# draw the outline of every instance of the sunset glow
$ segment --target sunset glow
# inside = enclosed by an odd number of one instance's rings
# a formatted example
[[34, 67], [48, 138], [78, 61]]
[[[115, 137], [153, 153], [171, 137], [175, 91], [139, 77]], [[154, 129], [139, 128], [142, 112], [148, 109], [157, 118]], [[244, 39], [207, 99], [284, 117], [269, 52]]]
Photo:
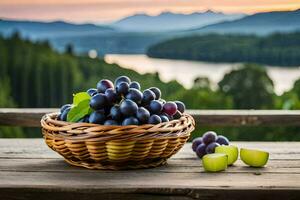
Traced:
[[183, 13], [188, 13], [210, 9], [216, 11], [231, 13], [252, 13], [279, 10], [294, 10], [300, 8], [300, 0], [234, 0], [236, 1], [228, 0], [46, 0], [42, 1], [34, 0], [0, 0], [0, 18], [4, 18], [34, 20], [44, 20], [48, 21], [57, 20], [63, 20], [77, 22], [107, 22], [119, 19], [119, 18], [137, 13], [145, 13], [153, 15], [159, 14], [160, 12], [169, 11]]

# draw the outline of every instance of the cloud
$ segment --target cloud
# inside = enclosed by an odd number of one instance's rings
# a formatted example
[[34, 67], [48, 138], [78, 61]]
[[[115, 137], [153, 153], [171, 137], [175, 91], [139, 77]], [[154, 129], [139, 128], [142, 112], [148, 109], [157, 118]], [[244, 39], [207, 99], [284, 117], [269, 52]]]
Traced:
[[196, 11], [202, 11], [207, 9], [211, 9], [219, 11], [232, 12], [245, 12], [250, 13], [260, 11], [287, 9], [295, 9], [300, 7], [300, 3], [299, 0], [242, 0], [235, 1], [229, 0], [88, 0], [42, 0], [1, 0], [0, 5], [0, 17], [15, 18], [21, 19], [48, 20], [62, 19], [72, 21], [92, 21], [96, 22], [114, 20], [124, 16], [133, 14], [139, 12], [143, 12], [151, 14], [157, 14], [160, 12], [168, 10], [168, 11], [188, 13]]

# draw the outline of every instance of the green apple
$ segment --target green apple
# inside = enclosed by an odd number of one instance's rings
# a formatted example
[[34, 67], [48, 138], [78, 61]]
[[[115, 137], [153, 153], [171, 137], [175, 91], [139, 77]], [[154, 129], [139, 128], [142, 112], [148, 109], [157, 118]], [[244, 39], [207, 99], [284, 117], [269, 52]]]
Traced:
[[205, 170], [205, 171], [212, 172], [218, 172], [226, 169], [227, 168], [228, 156], [226, 154], [222, 153], [212, 153], [214, 154], [209, 154], [205, 155], [202, 159], [202, 163]]
[[238, 148], [236, 146], [230, 145], [220, 145], [222, 146], [217, 146], [215, 149], [215, 153], [225, 153], [228, 157], [228, 165], [232, 165], [238, 158]]
[[267, 162], [269, 157], [269, 153], [264, 151], [257, 150], [251, 149], [247, 149], [241, 148], [240, 153], [240, 157], [243, 162], [248, 165], [254, 167], [263, 167]]

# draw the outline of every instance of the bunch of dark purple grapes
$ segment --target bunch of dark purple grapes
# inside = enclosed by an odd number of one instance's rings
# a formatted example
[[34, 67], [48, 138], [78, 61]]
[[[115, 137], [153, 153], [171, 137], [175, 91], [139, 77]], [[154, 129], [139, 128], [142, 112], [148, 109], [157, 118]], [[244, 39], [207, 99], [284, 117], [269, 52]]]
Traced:
[[229, 141], [225, 136], [219, 135], [212, 131], [207, 131], [209, 132], [204, 133], [202, 137], [195, 138], [192, 143], [192, 148], [195, 153], [196, 151], [197, 156], [200, 158], [207, 154], [214, 153], [217, 146], [224, 145], [229, 145]]
[[[153, 124], [157, 124], [170, 121], [174, 119], [179, 119], [185, 110], [185, 106], [181, 101], [167, 102], [163, 99], [161, 99], [161, 93], [160, 89], [156, 87], [152, 87], [141, 92], [141, 87], [139, 83], [135, 81], [131, 81], [127, 76], [121, 76], [116, 79], [114, 83], [106, 79], [100, 80], [97, 84], [97, 88], [92, 88], [86, 91], [91, 97], [89, 105], [93, 112], [79, 120], [78, 122], [84, 122], [105, 125], [130, 125]], [[72, 107], [68, 103], [61, 108], [60, 120], [66, 121], [68, 113]]]

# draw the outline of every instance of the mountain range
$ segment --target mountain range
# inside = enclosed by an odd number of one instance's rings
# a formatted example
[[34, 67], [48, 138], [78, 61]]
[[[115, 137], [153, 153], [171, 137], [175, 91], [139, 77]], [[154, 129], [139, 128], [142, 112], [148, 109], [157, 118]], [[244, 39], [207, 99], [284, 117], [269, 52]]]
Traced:
[[96, 33], [104, 33], [113, 31], [114, 29], [108, 26], [100, 26], [93, 24], [77, 24], [69, 23], [62, 21], [47, 22], [29, 21], [22, 21], [12, 20], [0, 19], [0, 32], [4, 35], [9, 35], [14, 32], [19, 31], [24, 37], [37, 38], [62, 36], [66, 36], [85, 35], [91, 33], [91, 32]]
[[[113, 23], [104, 25], [67, 23], [62, 21], [48, 22], [20, 21], [4, 19], [0, 20], [0, 34], [4, 35], [8, 35], [17, 30], [25, 37], [31, 39], [47, 39], [55, 49], [63, 51], [66, 45], [70, 43], [75, 47], [75, 51], [81, 53], [89, 51], [91, 49], [97, 49], [100, 55], [112, 53], [118, 54], [119, 53], [128, 54], [145, 53], [148, 47], [159, 42], [177, 37], [184, 37], [190, 35], [212, 33], [249, 34], [264, 35], [276, 32], [291, 32], [300, 31], [300, 9], [293, 11], [283, 11], [259, 13], [243, 17], [240, 15], [231, 15], [210, 11], [202, 13], [195, 13], [187, 15], [183, 14], [177, 14], [168, 12], [162, 13], [156, 16], [142, 15], [135, 15], [127, 17]], [[216, 20], [221, 20], [222, 22], [213, 23]], [[239, 19], [233, 20], [234, 16]], [[195, 20], [199, 18], [203, 20]], [[182, 30], [185, 26], [186, 30]]]
[[277, 32], [291, 32], [300, 30], [300, 9], [292, 11], [282, 11], [259, 13], [248, 16], [246, 16], [243, 18], [232, 21], [222, 22], [205, 26], [187, 31], [187, 33], [233, 33], [252, 34], [263, 35], [272, 33]]
[[185, 29], [198, 28], [203, 26], [220, 22], [225, 21], [229, 21], [239, 19], [245, 16], [245, 14], [225, 14], [221, 12], [216, 12], [209, 10], [205, 12], [195, 12], [190, 14], [186, 14], [167, 12], [163, 12], [156, 16], [152, 16], [145, 14], [137, 14], [130, 16], [126, 17], [111, 24], [110, 26], [126, 31], [151, 32], [184, 30]]

